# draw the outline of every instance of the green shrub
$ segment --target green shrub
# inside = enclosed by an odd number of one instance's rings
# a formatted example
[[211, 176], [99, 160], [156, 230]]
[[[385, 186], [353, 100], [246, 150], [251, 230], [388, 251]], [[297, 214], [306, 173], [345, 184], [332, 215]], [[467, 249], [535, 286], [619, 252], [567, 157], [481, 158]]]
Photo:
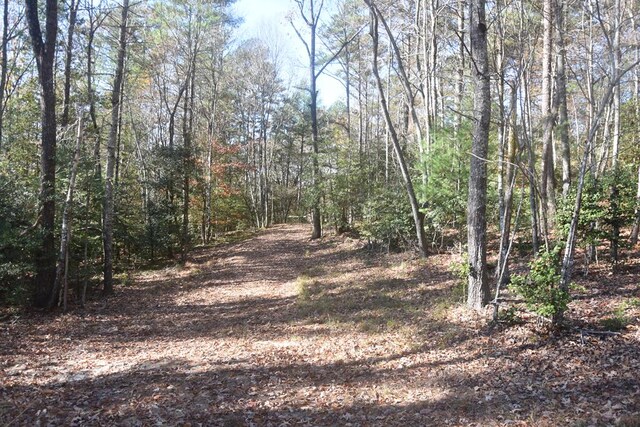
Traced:
[[425, 186], [416, 176], [415, 183], [419, 198], [427, 202], [429, 207], [425, 212], [426, 216], [425, 223], [431, 234], [439, 234], [450, 228], [457, 229], [463, 233], [466, 222], [468, 183], [468, 162], [466, 156], [470, 146], [470, 139], [462, 136], [466, 136], [469, 130], [465, 128], [457, 137], [452, 130], [440, 129], [435, 135], [424, 163], [419, 167], [428, 173], [428, 180]]
[[452, 262], [449, 267], [449, 271], [456, 277], [456, 284], [452, 290], [452, 294], [456, 301], [463, 302], [467, 293], [467, 286], [469, 278], [470, 266], [468, 259], [468, 254], [464, 253], [461, 257], [461, 260]]
[[541, 252], [537, 258], [530, 263], [530, 272], [526, 275], [513, 275], [510, 287], [523, 297], [528, 309], [545, 318], [556, 318], [565, 311], [570, 300], [570, 296], [568, 292], [560, 289], [561, 274], [560, 273], [560, 255], [561, 247], [558, 247], [551, 251]]
[[[613, 233], [614, 229], [628, 225], [633, 221], [636, 202], [634, 185], [635, 181], [632, 169], [620, 167], [615, 171], [606, 173], [597, 180], [590, 176], [586, 176], [580, 215], [577, 229], [578, 237], [584, 247], [591, 245], [597, 245], [604, 241], [611, 241], [618, 238]], [[559, 207], [557, 219], [562, 238], [567, 235], [572, 220], [576, 194], [574, 189], [566, 199]]]
[[415, 229], [409, 204], [405, 192], [400, 189], [390, 189], [384, 188], [376, 191], [373, 195], [365, 204], [362, 223], [360, 229], [362, 236], [370, 240], [373, 244], [386, 246], [387, 249], [407, 249], [415, 239]]

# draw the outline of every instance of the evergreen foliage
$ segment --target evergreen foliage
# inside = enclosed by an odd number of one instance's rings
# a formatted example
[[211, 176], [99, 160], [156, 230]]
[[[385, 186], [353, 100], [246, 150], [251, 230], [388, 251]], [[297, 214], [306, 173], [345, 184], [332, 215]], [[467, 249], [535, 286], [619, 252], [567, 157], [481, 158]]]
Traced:
[[565, 311], [570, 300], [570, 294], [559, 287], [561, 277], [560, 270], [561, 265], [560, 261], [561, 245], [550, 251], [543, 251], [530, 264], [530, 271], [525, 275], [512, 275], [510, 287], [523, 297], [528, 308], [535, 313], [545, 318], [554, 319], [559, 317]]

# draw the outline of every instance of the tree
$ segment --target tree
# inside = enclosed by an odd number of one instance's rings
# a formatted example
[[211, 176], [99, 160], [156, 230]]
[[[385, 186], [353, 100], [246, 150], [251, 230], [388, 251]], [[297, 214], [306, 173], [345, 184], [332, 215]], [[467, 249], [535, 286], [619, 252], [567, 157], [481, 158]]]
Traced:
[[80, 0], [71, 0], [69, 6], [69, 13], [67, 35], [67, 42], [65, 48], [65, 65], [64, 74], [63, 97], [63, 110], [61, 120], [61, 125], [66, 127], [69, 123], [70, 105], [71, 73], [71, 69], [73, 57], [73, 43], [78, 11]]
[[543, 7], [543, 37], [542, 72], [542, 110], [543, 120], [542, 159], [540, 192], [542, 208], [542, 215], [545, 237], [549, 234], [549, 222], [553, 220], [556, 211], [555, 200], [555, 182], [552, 138], [556, 115], [556, 106], [552, 100], [552, 49], [554, 17], [556, 12], [554, 6], [556, 0], [544, 0]]
[[467, 305], [475, 309], [480, 309], [486, 305], [489, 299], [489, 290], [487, 276], [486, 247], [487, 167], [487, 160], [491, 105], [489, 66], [487, 44], [487, 24], [485, 18], [485, 0], [472, 0], [470, 3], [469, 20], [471, 59], [472, 74], [474, 83], [474, 97], [473, 130], [471, 154], [467, 224], [468, 230], [468, 243], [469, 265]]
[[320, 0], [319, 6], [315, 7], [314, 0], [308, 0], [308, 11], [305, 10], [307, 2], [304, 0], [295, 0], [301, 16], [307, 26], [310, 33], [308, 42], [293, 24], [292, 25], [305, 47], [309, 62], [309, 85], [310, 101], [311, 131], [313, 152], [312, 167], [312, 219], [313, 227], [311, 239], [316, 239], [322, 237], [322, 232], [320, 206], [320, 188], [319, 145], [317, 110], [317, 80], [324, 67], [321, 67], [320, 72], [316, 72], [317, 66], [317, 56], [316, 49], [318, 24], [324, 4], [324, 0]]
[[0, 73], [0, 148], [2, 147], [3, 127], [3, 120], [5, 108], [5, 95], [8, 73], [8, 55], [9, 33], [9, 0], [3, 0], [3, 25], [1, 42]]
[[103, 245], [104, 249], [104, 295], [113, 294], [113, 241], [114, 209], [114, 175], [116, 163], [116, 148], [120, 119], [120, 104], [125, 67], [125, 58], [127, 42], [127, 22], [129, 10], [129, 0], [124, 0], [122, 5], [119, 32], [117, 60], [111, 97], [111, 121], [107, 149], [107, 156], [104, 203]]
[[[400, 168], [411, 207], [419, 247], [420, 251], [423, 256], [427, 256], [426, 238], [424, 230], [424, 214], [421, 212], [414, 189], [410, 173], [407, 166], [396, 130], [391, 118], [385, 93], [381, 78], [378, 69], [378, 47], [379, 43], [378, 22], [381, 18], [381, 14], [372, 0], [364, 0], [370, 9], [371, 19], [371, 36], [373, 40], [373, 59], [372, 66], [374, 75], [377, 83], [380, 103], [398, 162]], [[405, 74], [402, 80], [406, 90], [409, 84]], [[388, 26], [383, 22], [388, 35], [391, 35]], [[418, 119], [413, 108], [412, 108], [414, 119]], [[409, 102], [413, 102], [412, 98]]]
[[347, 44], [354, 39], [357, 33], [345, 41], [336, 52], [332, 54], [329, 58], [318, 64], [317, 38], [318, 28], [324, 5], [324, 0], [320, 0], [319, 4], [311, 0], [295, 0], [301, 17], [309, 32], [309, 40], [305, 38], [291, 20], [291, 25], [305, 47], [309, 63], [309, 81], [311, 128], [313, 154], [312, 163], [312, 215], [313, 229], [311, 238], [316, 239], [322, 237], [322, 230], [320, 206], [321, 196], [320, 185], [319, 140], [317, 99], [318, 95], [317, 86], [317, 81], [328, 65], [335, 60]]
[[38, 78], [41, 89], [41, 142], [42, 146], [40, 168], [39, 214], [37, 220], [37, 224], [41, 237], [41, 243], [37, 263], [35, 305], [39, 307], [45, 307], [50, 300], [54, 285], [56, 264], [54, 230], [55, 222], [55, 189], [56, 167], [56, 99], [54, 78], [55, 66], [55, 50], [58, 25], [58, 9], [57, 0], [46, 0], [45, 7], [45, 26], [43, 34], [39, 18], [38, 0], [25, 0], [27, 21], [33, 50], [38, 70]]

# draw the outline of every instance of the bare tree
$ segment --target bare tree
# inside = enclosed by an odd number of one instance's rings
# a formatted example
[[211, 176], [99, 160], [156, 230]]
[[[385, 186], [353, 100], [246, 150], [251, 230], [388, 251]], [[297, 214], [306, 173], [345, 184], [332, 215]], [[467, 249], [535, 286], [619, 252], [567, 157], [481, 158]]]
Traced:
[[299, 39], [304, 44], [309, 63], [309, 80], [310, 108], [313, 156], [312, 161], [312, 213], [313, 229], [311, 238], [316, 239], [322, 237], [322, 231], [320, 205], [321, 198], [320, 189], [319, 138], [317, 110], [317, 81], [329, 64], [338, 57], [346, 45], [354, 39], [357, 33], [346, 40], [332, 56], [318, 64], [317, 39], [318, 28], [324, 5], [324, 0], [317, 2], [313, 0], [295, 0], [301, 17], [308, 29], [309, 35], [308, 41], [291, 20], [290, 22]]
[[71, 169], [63, 211], [61, 229], [60, 249], [56, 267], [56, 276], [53, 290], [48, 306], [52, 307], [56, 304], [56, 300], [61, 290], [63, 291], [63, 300], [64, 308], [66, 311], [67, 299], [68, 261], [68, 250], [71, 239], [73, 204], [78, 165], [80, 158], [80, 153], [82, 145], [84, 128], [83, 111], [80, 111], [78, 120], [76, 138], [76, 143], [71, 165]]
[[3, 122], [5, 107], [5, 95], [8, 73], [8, 55], [9, 33], [9, 0], [3, 0], [3, 26], [1, 43], [0, 72], [0, 148], [2, 147], [3, 131]]
[[557, 50], [556, 61], [555, 86], [556, 84], [555, 103], [557, 104], [558, 120], [556, 128], [561, 147], [562, 165], [562, 195], [565, 199], [569, 192], [571, 184], [571, 156], [569, 138], [569, 123], [567, 103], [566, 72], [566, 56], [565, 41], [564, 0], [555, 0], [555, 18], [556, 50]]
[[412, 181], [404, 156], [396, 130], [391, 118], [384, 89], [378, 68], [378, 47], [379, 43], [378, 26], [379, 12], [371, 0], [365, 0], [365, 3], [370, 7], [371, 23], [371, 27], [370, 31], [373, 42], [373, 59], [372, 66], [374, 75], [377, 83], [381, 106], [397, 159], [403, 178], [410, 203], [420, 251], [423, 256], [427, 256], [426, 239], [424, 228], [424, 214], [420, 212]]

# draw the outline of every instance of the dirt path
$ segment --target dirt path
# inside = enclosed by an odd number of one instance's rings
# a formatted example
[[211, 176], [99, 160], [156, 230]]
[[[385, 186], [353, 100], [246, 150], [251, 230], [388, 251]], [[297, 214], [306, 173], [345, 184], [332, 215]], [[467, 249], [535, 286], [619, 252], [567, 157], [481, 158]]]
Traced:
[[[0, 324], [0, 423], [19, 425], [323, 425], [490, 425], [494, 424], [551, 425], [583, 418], [611, 422], [640, 412], [637, 332], [590, 344], [587, 352], [577, 352], [576, 338], [543, 345], [517, 329], [490, 335], [470, 319], [452, 320], [450, 303], [455, 296], [454, 280], [448, 272], [449, 256], [434, 256], [425, 261], [412, 260], [405, 255], [380, 255], [361, 251], [361, 243], [341, 237], [309, 242], [306, 226], [281, 226], [266, 231], [248, 241], [195, 252], [185, 269], [169, 269], [141, 274], [106, 304], [101, 302], [66, 315], [16, 319]], [[585, 408], [600, 406], [594, 414], [585, 414]]]

